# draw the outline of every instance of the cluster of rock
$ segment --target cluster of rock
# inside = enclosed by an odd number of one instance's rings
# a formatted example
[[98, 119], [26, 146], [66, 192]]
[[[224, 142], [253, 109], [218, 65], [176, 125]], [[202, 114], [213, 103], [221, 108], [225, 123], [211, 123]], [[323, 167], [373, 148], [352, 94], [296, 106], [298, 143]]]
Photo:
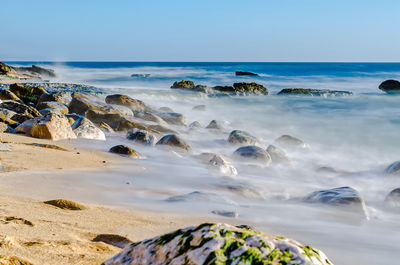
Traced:
[[40, 80], [44, 78], [53, 78], [57, 77], [56, 73], [53, 70], [44, 68], [36, 65], [33, 65], [29, 67], [13, 67], [0, 62], [0, 77], [3, 76], [8, 78], [23, 79], [36, 79]]
[[120, 253], [105, 262], [104, 265], [117, 265], [150, 264], [158, 265], [165, 264], [279, 264], [329, 265], [333, 264], [323, 252], [293, 240], [279, 236], [268, 235], [264, 233], [256, 231], [245, 225], [239, 226], [217, 223], [206, 223], [195, 227], [189, 227], [150, 239], [130, 244]]
[[295, 88], [286, 88], [281, 90], [278, 94], [279, 95], [291, 95], [312, 96], [324, 97], [333, 96], [350, 96], [354, 93], [347, 91], [330, 90], [326, 89], [315, 89]]
[[248, 95], [253, 94], [264, 95], [268, 95], [269, 93], [268, 89], [261, 85], [254, 82], [248, 83], [245, 82], [235, 83], [231, 86], [218, 86], [210, 87], [202, 85], [195, 85], [193, 81], [185, 80], [181, 80], [183, 81], [176, 82], [170, 87], [173, 89], [180, 89], [187, 90], [212, 94], [239, 95]]

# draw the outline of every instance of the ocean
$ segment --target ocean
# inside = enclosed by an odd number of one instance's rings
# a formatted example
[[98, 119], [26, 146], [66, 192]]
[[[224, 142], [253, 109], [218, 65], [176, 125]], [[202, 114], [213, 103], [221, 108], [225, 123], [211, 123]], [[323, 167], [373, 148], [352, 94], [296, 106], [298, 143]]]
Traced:
[[[335, 264], [348, 265], [377, 265], [398, 264], [397, 252], [400, 244], [400, 211], [384, 204], [385, 196], [392, 190], [400, 187], [400, 177], [384, 175], [384, 170], [389, 164], [400, 159], [400, 97], [386, 94], [377, 88], [384, 79], [400, 79], [400, 63], [256, 63], [148, 62], [6, 62], [12, 65], [27, 65], [36, 64], [53, 69], [59, 74], [57, 81], [93, 85], [106, 94], [121, 93], [142, 100], [154, 108], [169, 107], [185, 116], [188, 124], [196, 120], [204, 127], [199, 129], [184, 127], [176, 128], [180, 136], [193, 148], [192, 155], [184, 155], [155, 147], [146, 147], [134, 144], [122, 134], [107, 135], [107, 141], [103, 142], [75, 140], [77, 145], [105, 152], [114, 144], [127, 144], [147, 156], [144, 160], [121, 159], [118, 164], [97, 172], [84, 171], [77, 174], [62, 171], [46, 181], [62, 194], [63, 190], [79, 190], [84, 200], [126, 207], [134, 207], [203, 216], [213, 216], [212, 211], [217, 210], [233, 211], [240, 215], [233, 222], [248, 223], [265, 232], [287, 236], [322, 250]], [[301, 139], [310, 147], [306, 150], [286, 150], [292, 164], [263, 166], [235, 159], [232, 155], [236, 148], [227, 142], [228, 134], [235, 129], [244, 130], [257, 137], [262, 147], [266, 148], [282, 135], [287, 134]], [[336, 209], [304, 203], [303, 198], [313, 191], [333, 188], [349, 186], [357, 190], [365, 202], [369, 220], [349, 220], [344, 213]], [[269, 96], [246, 96], [212, 97], [199, 93], [170, 89], [172, 83], [183, 79], [210, 86], [221, 85], [231, 85], [236, 82], [258, 82], [270, 90]], [[193, 157], [203, 152], [214, 152], [231, 158], [238, 172], [237, 176], [223, 176], [213, 171]], [[353, 96], [329, 97], [281, 96], [276, 94], [283, 88], [308, 88], [353, 91]], [[184, 202], [167, 202], [168, 197], [188, 194], [196, 191], [202, 194]], [[218, 120], [223, 130], [211, 130], [203, 128], [212, 120]], [[235, 76], [235, 71], [251, 71], [260, 76]], [[337, 173], [318, 171], [319, 167], [333, 167]], [[205, 111], [196, 111], [191, 108], [197, 105], [205, 105]], [[65, 185], [66, 178], [80, 186]], [[88, 191], [101, 188], [102, 193]], [[40, 193], [39, 183], [31, 183], [37, 186]]]

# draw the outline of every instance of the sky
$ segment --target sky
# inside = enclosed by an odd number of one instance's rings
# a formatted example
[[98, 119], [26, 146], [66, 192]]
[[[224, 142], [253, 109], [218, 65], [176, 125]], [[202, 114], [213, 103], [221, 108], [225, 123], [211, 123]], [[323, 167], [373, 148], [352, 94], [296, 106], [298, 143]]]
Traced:
[[395, 0], [212, 0], [80, 0], [0, 0], [0, 12], [2, 24], [0, 32], [0, 61], [177, 61], [181, 61], [310, 62], [400, 62], [400, 1]]

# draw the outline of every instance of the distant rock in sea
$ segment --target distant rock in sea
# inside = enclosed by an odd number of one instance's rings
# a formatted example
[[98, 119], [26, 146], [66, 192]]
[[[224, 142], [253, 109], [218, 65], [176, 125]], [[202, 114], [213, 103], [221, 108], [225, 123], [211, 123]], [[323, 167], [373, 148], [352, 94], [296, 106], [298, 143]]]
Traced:
[[329, 96], [348, 96], [353, 95], [353, 93], [348, 91], [329, 90], [325, 89], [315, 89], [295, 88], [286, 88], [281, 90], [278, 94], [279, 95], [295, 95], [300, 96], [298, 95], [311, 96], [320, 96], [324, 97]]
[[151, 74], [132, 74], [131, 77], [138, 78], [146, 78], [151, 76]]
[[235, 74], [237, 76], [259, 76], [258, 74], [251, 72], [240, 71], [236, 71]]
[[216, 96], [221, 95], [268, 95], [269, 93], [268, 89], [262, 85], [254, 82], [248, 83], [245, 82], [235, 83], [231, 86], [219, 86], [209, 87], [202, 85], [195, 85], [194, 81], [186, 80], [177, 81], [170, 87], [173, 89], [179, 89], [188, 90], [196, 92], [201, 92]]
[[400, 93], [400, 82], [396, 80], [386, 80], [379, 85], [379, 89], [389, 94], [393, 94]]

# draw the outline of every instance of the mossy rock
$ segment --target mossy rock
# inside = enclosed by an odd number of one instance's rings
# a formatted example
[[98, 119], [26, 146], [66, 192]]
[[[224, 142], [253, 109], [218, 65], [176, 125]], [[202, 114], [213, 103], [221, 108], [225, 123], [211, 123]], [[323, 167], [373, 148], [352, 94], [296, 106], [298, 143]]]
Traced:
[[10, 85], [9, 89], [12, 92], [18, 97], [26, 103], [30, 103], [37, 104], [41, 95], [47, 93], [43, 88], [39, 86], [35, 87], [29, 86], [23, 84], [17, 83]]
[[134, 243], [127, 247], [120, 253], [104, 263], [106, 265], [152, 264], [154, 265], [169, 264], [203, 264], [207, 265], [238, 264], [256, 264], [271, 265], [280, 264], [293, 265], [297, 264], [320, 265], [333, 265], [323, 252], [306, 245], [304, 245], [294, 240], [278, 236], [273, 236], [260, 232], [254, 230], [247, 226], [234, 226], [226, 224], [220, 224], [206, 223], [195, 227], [190, 227], [177, 230], [173, 232], [150, 239]]
[[57, 200], [52, 200], [46, 201], [43, 203], [54, 206], [61, 209], [70, 210], [82, 210], [86, 208], [82, 205], [76, 202], [70, 200], [60, 199], [55, 199]]
[[193, 89], [195, 86], [194, 82], [189, 80], [180, 80], [182, 81], [177, 82], [179, 81], [174, 82], [174, 83], [171, 87], [171, 88], [176, 89]]

